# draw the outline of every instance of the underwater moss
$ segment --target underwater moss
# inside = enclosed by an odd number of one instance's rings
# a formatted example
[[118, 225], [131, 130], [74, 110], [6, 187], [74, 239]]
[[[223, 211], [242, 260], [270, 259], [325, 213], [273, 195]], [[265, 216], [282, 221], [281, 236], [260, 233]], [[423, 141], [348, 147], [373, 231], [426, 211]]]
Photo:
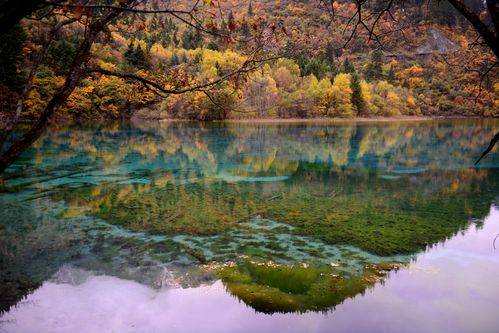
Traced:
[[[315, 237], [330, 244], [351, 245], [381, 256], [415, 253], [454, 235], [468, 226], [471, 217], [482, 217], [487, 214], [490, 204], [495, 199], [493, 189], [497, 182], [497, 177], [489, 177], [489, 182], [480, 182], [481, 174], [465, 174], [469, 179], [461, 181], [461, 191], [449, 191], [446, 180], [460, 177], [459, 173], [446, 172], [430, 173], [424, 177], [432, 181], [438, 176], [442, 184], [429, 191], [425, 180], [415, 183], [409, 191], [407, 185], [408, 179], [382, 180], [375, 174], [363, 174], [320, 172], [307, 170], [304, 165], [289, 181], [277, 184], [233, 183], [214, 181], [204, 183], [168, 184], [160, 188], [149, 185], [118, 185], [108, 184], [80, 191], [61, 192], [53, 196], [69, 201], [72, 207], [66, 214], [70, 216], [79, 211], [99, 217], [111, 223], [120, 225], [135, 231], [143, 231], [160, 234], [177, 234], [208, 235], [219, 234], [235, 228], [252, 232], [243, 222], [258, 215], [292, 226], [287, 232]], [[260, 244], [239, 244], [238, 250], [242, 254], [258, 256]], [[258, 226], [259, 232], [275, 235], [283, 232], [284, 226]], [[277, 240], [268, 244], [268, 249], [278, 252], [286, 250]], [[306, 248], [310, 255], [320, 255], [320, 250]]]
[[193, 248], [185, 247], [187, 246], [182, 246], [183, 250], [190, 255], [195, 258], [201, 263], [203, 264], [207, 263], [207, 260], [203, 252], [199, 250]]
[[217, 274], [224, 284], [228, 292], [256, 310], [263, 313], [290, 312], [323, 311], [333, 308], [347, 299], [362, 293], [384, 278], [392, 270], [397, 269], [401, 266], [396, 263], [385, 263], [378, 265], [367, 265], [360, 276], [345, 275], [331, 267], [321, 266], [286, 266], [269, 263], [261, 263], [249, 261], [242, 261], [236, 265], [219, 269]]

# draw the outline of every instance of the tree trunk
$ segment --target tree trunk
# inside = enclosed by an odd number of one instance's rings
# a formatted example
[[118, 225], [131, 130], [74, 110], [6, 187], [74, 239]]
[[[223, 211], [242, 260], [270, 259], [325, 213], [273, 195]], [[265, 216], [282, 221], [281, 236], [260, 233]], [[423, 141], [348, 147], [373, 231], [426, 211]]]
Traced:
[[116, 12], [112, 12], [90, 24], [83, 40], [73, 60], [69, 70], [64, 84], [48, 103], [35, 124], [31, 127], [29, 131], [22, 136], [22, 138], [14, 142], [0, 157], [0, 174], [11, 164], [43, 134], [49, 123], [50, 118], [60, 106], [64, 104], [79, 82], [85, 67], [90, 58], [92, 45], [95, 41], [98, 35], [103, 29], [107, 23], [116, 17], [120, 13]]

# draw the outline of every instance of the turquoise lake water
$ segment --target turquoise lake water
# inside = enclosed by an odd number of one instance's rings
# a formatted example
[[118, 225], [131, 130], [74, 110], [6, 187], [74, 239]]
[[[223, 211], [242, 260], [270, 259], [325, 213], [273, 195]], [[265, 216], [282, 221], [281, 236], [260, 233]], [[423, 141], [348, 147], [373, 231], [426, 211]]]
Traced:
[[399, 122], [278, 123], [260, 124], [240, 123], [134, 122], [53, 128], [7, 170], [0, 193], [0, 331], [15, 332], [281, 332], [398, 332], [496, 332], [499, 325], [499, 282], [499, 198], [499, 152], [493, 151], [477, 166], [472, 165], [499, 128], [499, 120], [463, 120]]

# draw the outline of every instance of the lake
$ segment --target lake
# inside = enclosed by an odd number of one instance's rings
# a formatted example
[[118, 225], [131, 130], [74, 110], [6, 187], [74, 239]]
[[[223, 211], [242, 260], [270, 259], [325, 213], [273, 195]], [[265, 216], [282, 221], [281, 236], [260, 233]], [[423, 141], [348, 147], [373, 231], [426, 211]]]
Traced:
[[497, 332], [499, 328], [499, 156], [496, 148], [476, 168], [473, 164], [498, 129], [499, 120], [464, 119], [384, 122], [256, 123], [127, 122], [53, 128], [8, 169], [0, 189], [0, 332], [285, 332]]

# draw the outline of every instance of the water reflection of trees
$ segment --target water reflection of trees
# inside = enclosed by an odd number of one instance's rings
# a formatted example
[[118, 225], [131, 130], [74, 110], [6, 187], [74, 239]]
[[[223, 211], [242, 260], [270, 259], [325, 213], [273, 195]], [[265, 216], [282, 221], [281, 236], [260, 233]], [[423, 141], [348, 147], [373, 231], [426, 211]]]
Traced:
[[[298, 167], [298, 161], [331, 163], [331, 168], [351, 167], [384, 171], [407, 171], [418, 167], [428, 169], [442, 169], [469, 166], [494, 132], [495, 122], [491, 121], [479, 126], [454, 126], [448, 122], [418, 123], [414, 124], [402, 123], [367, 125], [344, 124], [340, 126], [296, 125], [268, 125], [226, 124], [194, 125], [187, 123], [141, 123], [125, 130], [121, 127], [106, 126], [95, 130], [73, 130], [56, 132], [46, 137], [36, 145], [36, 162], [58, 163], [78, 158], [107, 167], [120, 166], [124, 163], [135, 162], [141, 167], [156, 169], [173, 168], [190, 170], [194, 168], [205, 175], [212, 175], [223, 170], [242, 175], [272, 171], [277, 174], [290, 174]], [[495, 164], [496, 157], [492, 155], [484, 166]], [[57, 151], [57, 156], [47, 155], [49, 146], [51, 151]]]
[[[0, 204], [2, 208], [2, 215], [0, 219], [0, 314], [14, 305], [26, 295], [36, 289], [47, 279], [58, 270], [61, 265], [71, 259], [78, 257], [83, 239], [77, 230], [67, 230], [65, 221], [58, 221], [53, 219], [47, 209], [38, 209], [40, 200], [36, 199], [27, 203], [20, 203], [11, 194], [0, 197]], [[53, 209], [54, 205], [47, 206]]]

